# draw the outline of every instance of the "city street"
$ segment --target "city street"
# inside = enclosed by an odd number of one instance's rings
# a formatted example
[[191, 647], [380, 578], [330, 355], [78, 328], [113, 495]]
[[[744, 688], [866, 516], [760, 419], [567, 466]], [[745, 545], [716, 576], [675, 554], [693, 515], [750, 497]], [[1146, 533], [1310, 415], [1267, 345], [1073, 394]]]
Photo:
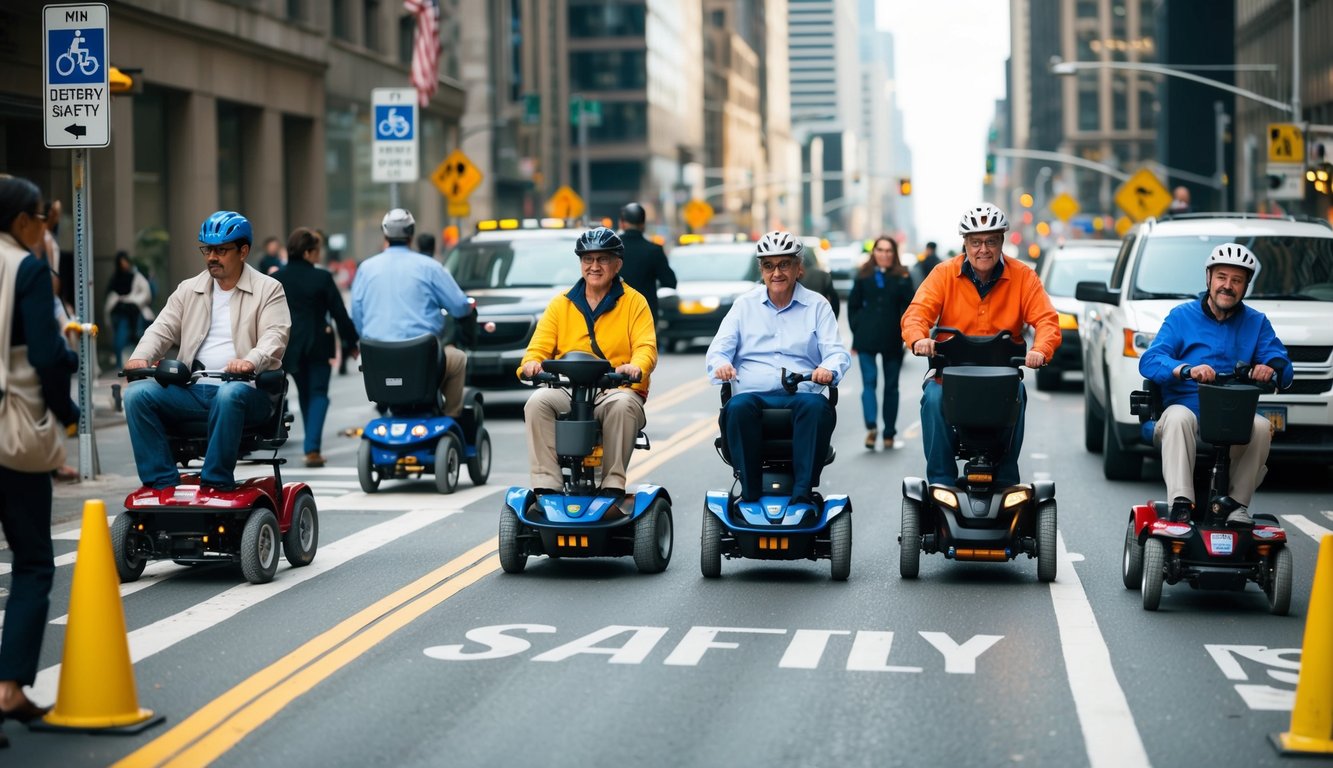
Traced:
[[[491, 481], [478, 489], [463, 476], [454, 496], [434, 494], [432, 481], [387, 481], [374, 496], [360, 492], [354, 464], [357, 440], [338, 434], [371, 418], [358, 375], [335, 376], [321, 470], [301, 467], [300, 418], [282, 454], [292, 460], [283, 477], [311, 483], [320, 508], [320, 546], [312, 566], [292, 570], [284, 560], [271, 584], [248, 585], [236, 567], [152, 564], [140, 582], [121, 586], [140, 705], [166, 716], [165, 724], [130, 737], [40, 734], [6, 723], [17, 765], [45, 766], [172, 765], [736, 765], [1278, 765], [1267, 735], [1287, 728], [1318, 536], [1333, 531], [1327, 468], [1274, 468], [1254, 507], [1281, 515], [1294, 551], [1296, 579], [1290, 617], [1274, 617], [1257, 586], [1235, 594], [1167, 586], [1159, 613], [1143, 612], [1138, 594], [1121, 585], [1121, 544], [1129, 505], [1164, 493], [1159, 481], [1109, 483], [1081, 443], [1082, 396], [1076, 384], [1056, 393], [1030, 391], [1023, 473], [1057, 482], [1061, 558], [1055, 583], [1039, 584], [1034, 560], [972, 565], [924, 554], [919, 580], [899, 580], [897, 539], [902, 477], [924, 471], [916, 420], [922, 362], [909, 358], [902, 375], [899, 442], [893, 451], [863, 449], [858, 375], [853, 369], [841, 392], [836, 462], [825, 470], [822, 491], [852, 496], [855, 539], [850, 580], [831, 582], [827, 562], [724, 561], [721, 580], [704, 580], [697, 564], [704, 492], [729, 485], [730, 472], [713, 451], [718, 392], [703, 383], [702, 350], [664, 356], [653, 381], [648, 428], [653, 450], [634, 455], [630, 480], [665, 485], [674, 500], [675, 552], [666, 573], [639, 575], [631, 560], [531, 560], [521, 576], [500, 572], [495, 537], [503, 489], [527, 481], [520, 392], [488, 395], [487, 425], [496, 447]], [[49, 704], [56, 694], [78, 533], [76, 521], [57, 525], [57, 573], [35, 701]], [[124, 426], [98, 433], [109, 515], [135, 482]], [[69, 486], [57, 501], [57, 512], [78, 513]]]

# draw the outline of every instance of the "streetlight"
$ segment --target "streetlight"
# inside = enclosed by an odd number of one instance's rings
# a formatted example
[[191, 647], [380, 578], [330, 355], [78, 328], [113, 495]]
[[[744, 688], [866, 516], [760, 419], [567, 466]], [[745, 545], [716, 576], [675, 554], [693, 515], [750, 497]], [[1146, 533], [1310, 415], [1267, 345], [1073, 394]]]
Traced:
[[1050, 72], [1057, 75], [1073, 75], [1080, 71], [1103, 69], [1137, 71], [1176, 77], [1211, 86], [1261, 103], [1289, 114], [1296, 114], [1298, 106], [1281, 102], [1233, 85], [1172, 67], [1145, 62], [1077, 61], [1070, 62], [1061, 60], [1058, 56], [1052, 56], [1049, 65]]

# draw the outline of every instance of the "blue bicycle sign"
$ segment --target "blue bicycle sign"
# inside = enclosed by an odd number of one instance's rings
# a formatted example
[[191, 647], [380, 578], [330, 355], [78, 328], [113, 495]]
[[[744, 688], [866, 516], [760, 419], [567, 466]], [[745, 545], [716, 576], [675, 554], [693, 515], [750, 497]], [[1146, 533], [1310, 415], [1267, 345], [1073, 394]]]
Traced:
[[394, 106], [375, 105], [376, 140], [409, 140], [413, 138], [412, 112], [410, 108]]
[[102, 70], [105, 57], [105, 30], [100, 28], [87, 29], [54, 29], [48, 31], [48, 77], [52, 84], [77, 84], [106, 82], [106, 73]]

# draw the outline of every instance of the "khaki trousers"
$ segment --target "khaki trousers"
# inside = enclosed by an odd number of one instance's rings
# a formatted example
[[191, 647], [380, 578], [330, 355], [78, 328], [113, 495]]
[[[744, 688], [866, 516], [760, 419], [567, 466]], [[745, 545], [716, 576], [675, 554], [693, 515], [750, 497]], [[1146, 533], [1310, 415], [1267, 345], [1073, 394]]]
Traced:
[[[643, 398], [627, 389], [601, 391], [594, 400], [594, 415], [601, 425], [603, 450], [601, 487], [625, 489], [626, 485], [626, 470], [637, 435], [646, 423]], [[527, 401], [524, 411], [528, 439], [531, 487], [558, 489], [562, 487], [563, 481], [555, 448], [555, 422], [557, 414], [569, 413], [572, 400], [567, 392], [554, 388], [540, 388]]]
[[456, 419], [462, 414], [467, 362], [467, 354], [450, 344], [444, 347], [445, 359], [444, 373], [440, 386], [440, 390], [445, 400], [444, 415]]
[[[1167, 407], [1156, 425], [1153, 443], [1160, 448], [1163, 475], [1167, 486], [1169, 501], [1182, 496], [1194, 503], [1194, 473], [1198, 432], [1198, 419], [1188, 407], [1178, 404]], [[1272, 430], [1270, 423], [1266, 418], [1256, 415], [1253, 422], [1251, 439], [1248, 444], [1232, 446], [1231, 451], [1230, 484], [1226, 493], [1243, 506], [1250, 506], [1254, 492], [1266, 473], [1266, 461], [1271, 446]]]

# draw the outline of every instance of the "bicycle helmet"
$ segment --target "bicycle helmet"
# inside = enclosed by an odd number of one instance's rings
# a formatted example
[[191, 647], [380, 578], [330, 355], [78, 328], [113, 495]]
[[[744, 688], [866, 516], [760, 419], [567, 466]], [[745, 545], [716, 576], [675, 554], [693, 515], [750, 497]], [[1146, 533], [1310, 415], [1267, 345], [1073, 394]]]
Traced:
[[620, 219], [628, 224], [639, 226], [645, 225], [646, 219], [646, 213], [643, 207], [637, 202], [630, 202], [621, 209], [620, 215]]
[[575, 253], [580, 256], [586, 253], [599, 252], [614, 252], [618, 257], [623, 258], [624, 252], [624, 245], [619, 236], [613, 230], [599, 225], [583, 233], [575, 243]]
[[1249, 282], [1252, 283], [1259, 273], [1260, 265], [1253, 252], [1243, 245], [1236, 243], [1223, 243], [1214, 248], [1205, 262], [1205, 277], [1206, 281], [1212, 267], [1220, 265], [1235, 266], [1246, 270], [1250, 272]]
[[239, 213], [231, 211], [218, 211], [209, 216], [201, 225], [198, 241], [206, 245], [219, 245], [241, 241], [248, 245], [252, 240], [252, 228], [248, 220]]
[[386, 213], [382, 221], [382, 230], [386, 238], [393, 239], [408, 239], [414, 235], [415, 221], [413, 215], [405, 209], [395, 208]]
[[994, 205], [987, 203], [983, 203], [965, 211], [960, 218], [959, 227], [959, 235], [966, 236], [970, 234], [997, 231], [1004, 232], [1009, 230], [1008, 220], [1004, 212]]
[[756, 249], [756, 258], [787, 256], [799, 256], [802, 251], [802, 243], [791, 233], [783, 231], [771, 231], [764, 235], [759, 242]]

